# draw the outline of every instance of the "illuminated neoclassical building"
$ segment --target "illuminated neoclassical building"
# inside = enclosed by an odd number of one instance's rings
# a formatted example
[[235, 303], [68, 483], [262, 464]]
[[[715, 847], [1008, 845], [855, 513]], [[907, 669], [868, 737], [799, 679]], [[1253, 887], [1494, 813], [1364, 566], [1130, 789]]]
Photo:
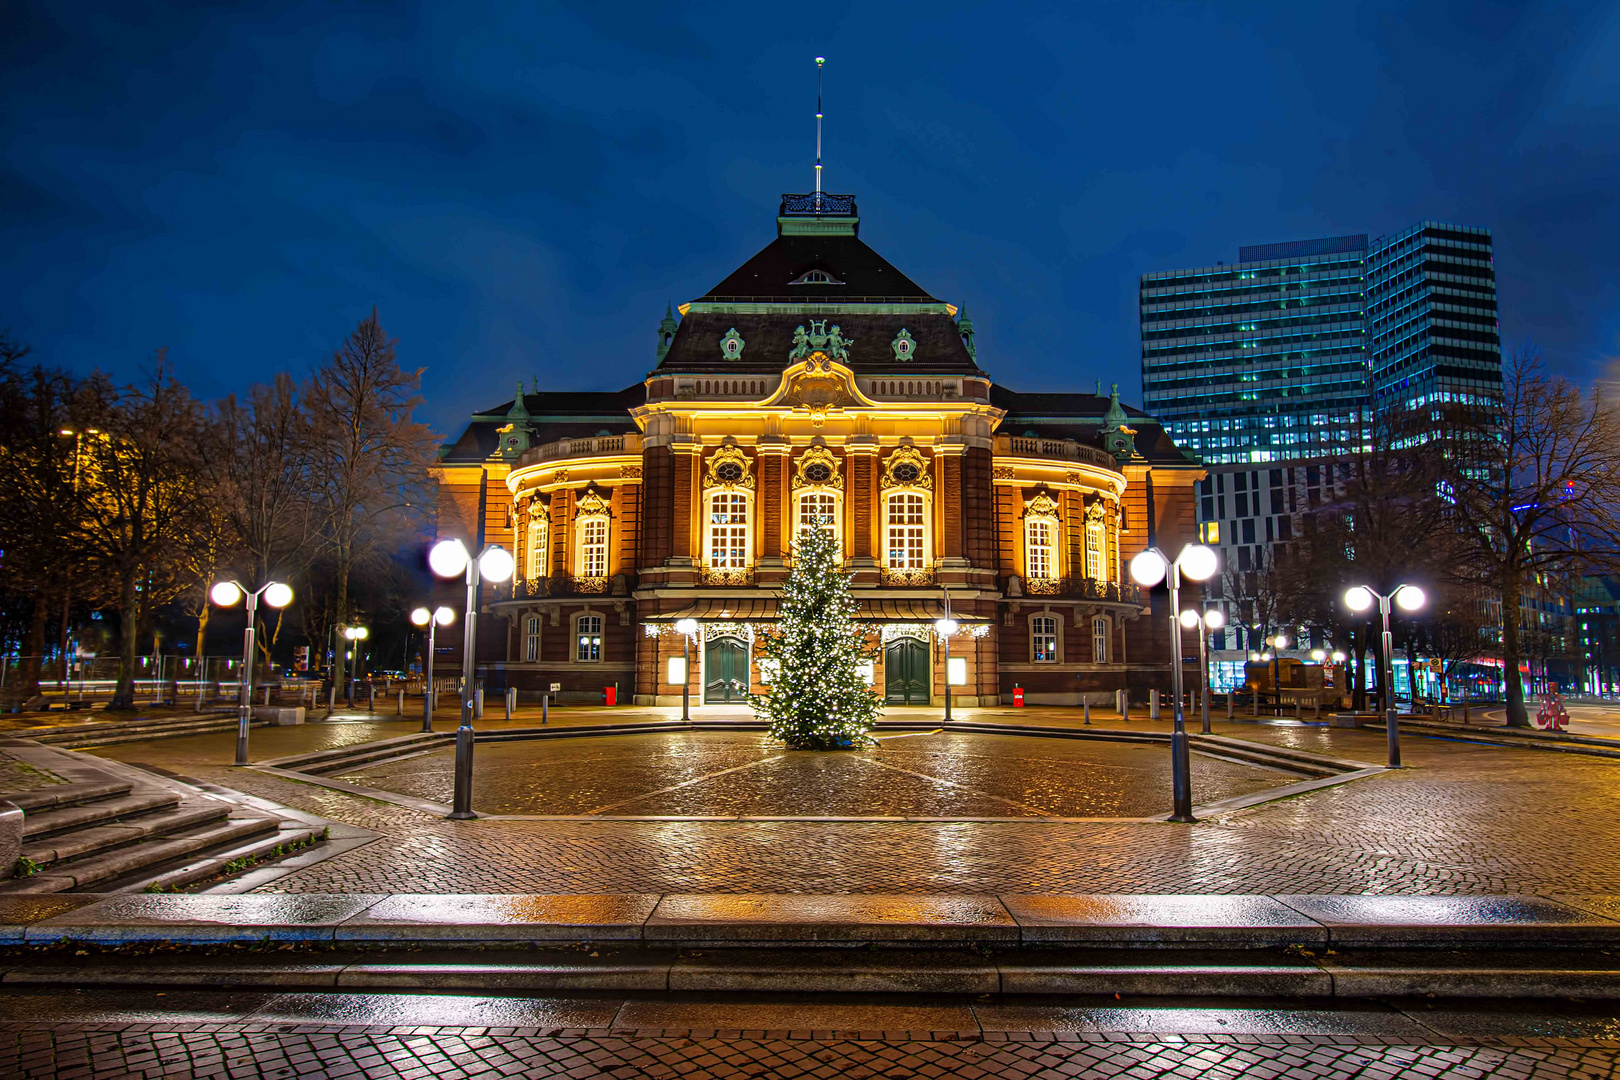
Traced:
[[933, 297], [860, 240], [854, 197], [823, 194], [784, 196], [774, 240], [712, 290], [666, 314], [659, 327], [655, 365], [643, 381], [617, 393], [521, 393], [511, 403], [478, 415], [442, 455], [440, 534], [515, 548], [519, 569], [513, 585], [487, 590], [479, 663], [488, 685], [538, 690], [556, 684], [579, 701], [615, 685], [620, 702], [679, 704], [667, 661], [683, 651], [677, 621], [698, 623], [689, 680], [694, 704], [740, 701], [741, 687], [766, 688], [752, 645], [757, 630], [774, 617], [774, 588], [789, 571], [792, 538], [805, 527], [829, 530], [841, 543], [863, 621], [882, 648], [871, 678], [890, 704], [929, 704], [942, 698], [947, 671], [933, 625], [948, 607], [959, 628], [950, 643], [960, 705], [1002, 703], [1020, 686], [1031, 703], [1111, 702], [1115, 690], [1167, 686], [1167, 611], [1152, 619], [1123, 571], [1131, 556], [1153, 542], [1173, 553], [1194, 535], [1193, 483], [1204, 474], [1149, 417], [1095, 394], [1018, 393], [996, 385], [979, 363], [972, 324], [958, 308]]

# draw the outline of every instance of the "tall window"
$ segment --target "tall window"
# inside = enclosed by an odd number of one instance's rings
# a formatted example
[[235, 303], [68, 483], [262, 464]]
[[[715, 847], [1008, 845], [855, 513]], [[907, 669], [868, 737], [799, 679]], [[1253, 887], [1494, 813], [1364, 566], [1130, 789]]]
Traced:
[[1054, 548], [1054, 527], [1050, 519], [1029, 519], [1026, 523], [1027, 550], [1026, 554], [1027, 576], [1033, 579], [1050, 579], [1055, 577], [1053, 556]]
[[580, 531], [581, 543], [579, 561], [581, 577], [601, 578], [606, 576], [607, 556], [608, 523], [606, 519], [592, 518], [584, 521]]
[[919, 570], [924, 568], [924, 499], [921, 495], [901, 492], [888, 497], [888, 567], [894, 570]]
[[528, 580], [536, 580], [546, 576], [546, 543], [547, 521], [543, 516], [533, 516], [528, 525], [526, 564]]
[[1057, 618], [1052, 616], [1037, 616], [1031, 619], [1031, 642], [1032, 660], [1036, 662], [1057, 662]]
[[602, 638], [602, 620], [600, 616], [588, 615], [579, 617], [576, 621], [576, 660], [583, 662], [596, 662], [601, 660]]
[[526, 662], [537, 662], [540, 658], [540, 632], [541, 622], [540, 617], [531, 615], [526, 618], [525, 623], [524, 648], [524, 658]]
[[1086, 522], [1085, 540], [1086, 576], [1094, 580], [1109, 580], [1109, 576], [1106, 552], [1106, 532], [1104, 524], [1096, 519]]
[[1109, 655], [1110, 649], [1110, 621], [1105, 617], [1094, 617], [1092, 621], [1093, 642], [1092, 647], [1092, 659], [1094, 663], [1110, 663]]
[[798, 502], [799, 514], [799, 528], [818, 528], [834, 539], [838, 539], [837, 496], [830, 491], [822, 490], [812, 490], [800, 494]]
[[742, 569], [748, 565], [747, 496], [736, 492], [719, 492], [710, 497], [709, 565], [717, 569]]

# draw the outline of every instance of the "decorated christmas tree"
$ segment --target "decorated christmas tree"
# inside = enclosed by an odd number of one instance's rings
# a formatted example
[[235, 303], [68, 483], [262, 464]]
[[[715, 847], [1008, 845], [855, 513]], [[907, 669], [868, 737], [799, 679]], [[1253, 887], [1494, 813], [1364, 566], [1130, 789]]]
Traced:
[[755, 714], [769, 723], [771, 735], [786, 742], [790, 748], [820, 750], [847, 749], [873, 744], [869, 734], [881, 709], [880, 697], [869, 685], [862, 667], [876, 657], [876, 648], [866, 643], [866, 628], [855, 621], [856, 604], [841, 566], [838, 543], [823, 530], [807, 527], [794, 546], [794, 565], [780, 592], [778, 621], [757, 643], [765, 664], [771, 664], [770, 692], [750, 697]]

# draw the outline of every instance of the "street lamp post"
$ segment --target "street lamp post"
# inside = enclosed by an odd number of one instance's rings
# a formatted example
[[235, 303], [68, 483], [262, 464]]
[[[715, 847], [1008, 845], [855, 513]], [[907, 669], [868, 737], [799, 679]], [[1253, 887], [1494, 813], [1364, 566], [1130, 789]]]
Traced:
[[947, 614], [935, 622], [935, 630], [943, 645], [944, 669], [944, 722], [950, 722], [952, 718], [950, 638], [958, 629], [958, 623], [949, 616], [947, 606]]
[[1170, 627], [1172, 660], [1173, 726], [1171, 739], [1172, 763], [1173, 809], [1170, 821], [1193, 822], [1191, 792], [1189, 743], [1184, 723], [1179, 592], [1181, 575], [1198, 582], [1208, 580], [1218, 569], [1218, 558], [1213, 549], [1201, 544], [1187, 544], [1172, 563], [1157, 547], [1150, 547], [1134, 557], [1130, 565], [1131, 576], [1138, 584], [1150, 589], [1161, 581], [1167, 581], [1170, 595]]
[[693, 637], [699, 632], [700, 626], [696, 619], [686, 618], [675, 622], [675, 629], [683, 637], [683, 655], [681, 671], [682, 697], [682, 722], [690, 722], [690, 650]]
[[429, 552], [429, 566], [438, 576], [449, 578], [465, 573], [466, 589], [460, 726], [457, 730], [453, 801], [449, 819], [464, 820], [478, 816], [471, 810], [472, 765], [474, 741], [473, 719], [476, 699], [476, 624], [480, 582], [486, 579], [495, 584], [506, 581], [513, 574], [514, 562], [511, 553], [499, 545], [487, 545], [475, 560], [460, 539], [440, 541]]
[[1382, 619], [1382, 646], [1384, 663], [1380, 678], [1385, 688], [1387, 752], [1387, 768], [1400, 768], [1401, 762], [1394, 692], [1392, 638], [1390, 627], [1391, 600], [1404, 611], [1414, 611], [1422, 607], [1426, 598], [1422, 589], [1412, 585], [1403, 584], [1398, 586], [1389, 594], [1380, 594], [1366, 586], [1353, 586], [1345, 592], [1344, 601], [1351, 610], [1359, 613], [1368, 611], [1376, 600]]
[[1280, 669], [1281, 651], [1287, 646], [1288, 638], [1284, 633], [1278, 633], [1273, 637], [1267, 639], [1267, 644], [1273, 648], [1272, 658], [1273, 670], [1273, 685], [1274, 699], [1278, 717], [1282, 716], [1282, 708], [1280, 678]]
[[428, 733], [432, 732], [433, 706], [432, 681], [432, 670], [435, 654], [435, 630], [438, 625], [448, 626], [454, 620], [454, 612], [447, 607], [441, 606], [431, 612], [425, 607], [419, 607], [412, 612], [410, 617], [413, 624], [419, 627], [427, 626], [427, 658], [424, 668], [425, 679], [424, 696], [423, 732]]
[[292, 587], [274, 580], [251, 592], [233, 580], [223, 580], [213, 585], [210, 591], [210, 598], [217, 606], [230, 607], [245, 595], [246, 603], [247, 625], [244, 633], [243, 670], [239, 680], [239, 721], [235, 765], [247, 766], [248, 737], [252, 710], [252, 678], [256, 615], [259, 597], [263, 596], [267, 604], [274, 608], [284, 608], [293, 600]]
[[369, 629], [363, 626], [344, 626], [343, 633], [345, 640], [350, 643], [350, 658], [352, 662], [349, 668], [350, 680], [347, 696], [349, 707], [353, 708], [357, 689], [358, 675], [362, 660], [360, 643], [369, 637]]
[[1192, 609], [1181, 611], [1180, 620], [1182, 625], [1188, 629], [1199, 628], [1199, 663], [1202, 683], [1200, 692], [1201, 702], [1201, 729], [1204, 734], [1211, 734], [1210, 705], [1209, 699], [1213, 690], [1208, 656], [1207, 635], [1225, 625], [1225, 615], [1218, 609], [1207, 609], [1201, 613]]

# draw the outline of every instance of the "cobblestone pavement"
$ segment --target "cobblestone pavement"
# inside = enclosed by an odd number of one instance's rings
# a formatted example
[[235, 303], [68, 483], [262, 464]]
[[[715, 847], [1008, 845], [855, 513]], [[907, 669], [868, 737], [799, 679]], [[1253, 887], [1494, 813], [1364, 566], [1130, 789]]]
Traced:
[[[317, 892], [775, 892], [1011, 893], [1030, 892], [1620, 893], [1620, 818], [1614, 813], [1620, 762], [1408, 734], [1402, 742], [1408, 767], [1188, 825], [1117, 822], [1067, 823], [1024, 822], [863, 823], [666, 821], [628, 822], [489, 820], [451, 823], [431, 814], [227, 765], [230, 740], [211, 736], [130, 744], [104, 751], [126, 760], [145, 761], [378, 832], [380, 839], [265, 885], [266, 890]], [[1216, 733], [1313, 749], [1361, 761], [1382, 761], [1382, 732], [1221, 722]], [[523, 743], [538, 755], [543, 743]], [[1133, 718], [1132, 729], [1152, 726]]]
[[[481, 813], [563, 815], [925, 816], [1148, 817], [1170, 811], [1170, 760], [1159, 746], [940, 732], [880, 735], [876, 748], [856, 753], [789, 752], [762, 732], [701, 731], [563, 740], [539, 746], [531, 742], [494, 743], [479, 747], [474, 809]], [[329, 778], [450, 804], [453, 786], [453, 748], [428, 755], [364, 766]], [[1229, 798], [1293, 782], [1297, 776], [1195, 754], [1192, 777], [1206, 802]]]
[[[982, 1077], [1265, 1078], [1609, 1078], [1620, 1074], [1620, 1047], [1610, 1018], [1516, 1007], [1513, 1012], [1427, 1011], [1372, 1005], [1350, 1010], [1158, 1006], [1103, 1008], [1076, 1003], [927, 1000], [900, 1005], [865, 1002], [722, 1003], [660, 999], [632, 1001], [458, 998], [450, 995], [290, 995], [262, 1002], [224, 995], [180, 994], [193, 1009], [154, 1009], [150, 994], [122, 1016], [80, 1009], [64, 995], [3, 999], [25, 1018], [0, 1022], [0, 1075], [11, 1077], [341, 1077], [392, 1078], [535, 1077], [884, 1078]], [[804, 1026], [714, 1026], [717, 1015], [746, 1024], [800, 1018]], [[1043, 1029], [1020, 1025], [1033, 1017], [1049, 1024]], [[1519, 1034], [1546, 1028], [1561, 1035]], [[814, 1025], [840, 1019], [848, 1027]]]

